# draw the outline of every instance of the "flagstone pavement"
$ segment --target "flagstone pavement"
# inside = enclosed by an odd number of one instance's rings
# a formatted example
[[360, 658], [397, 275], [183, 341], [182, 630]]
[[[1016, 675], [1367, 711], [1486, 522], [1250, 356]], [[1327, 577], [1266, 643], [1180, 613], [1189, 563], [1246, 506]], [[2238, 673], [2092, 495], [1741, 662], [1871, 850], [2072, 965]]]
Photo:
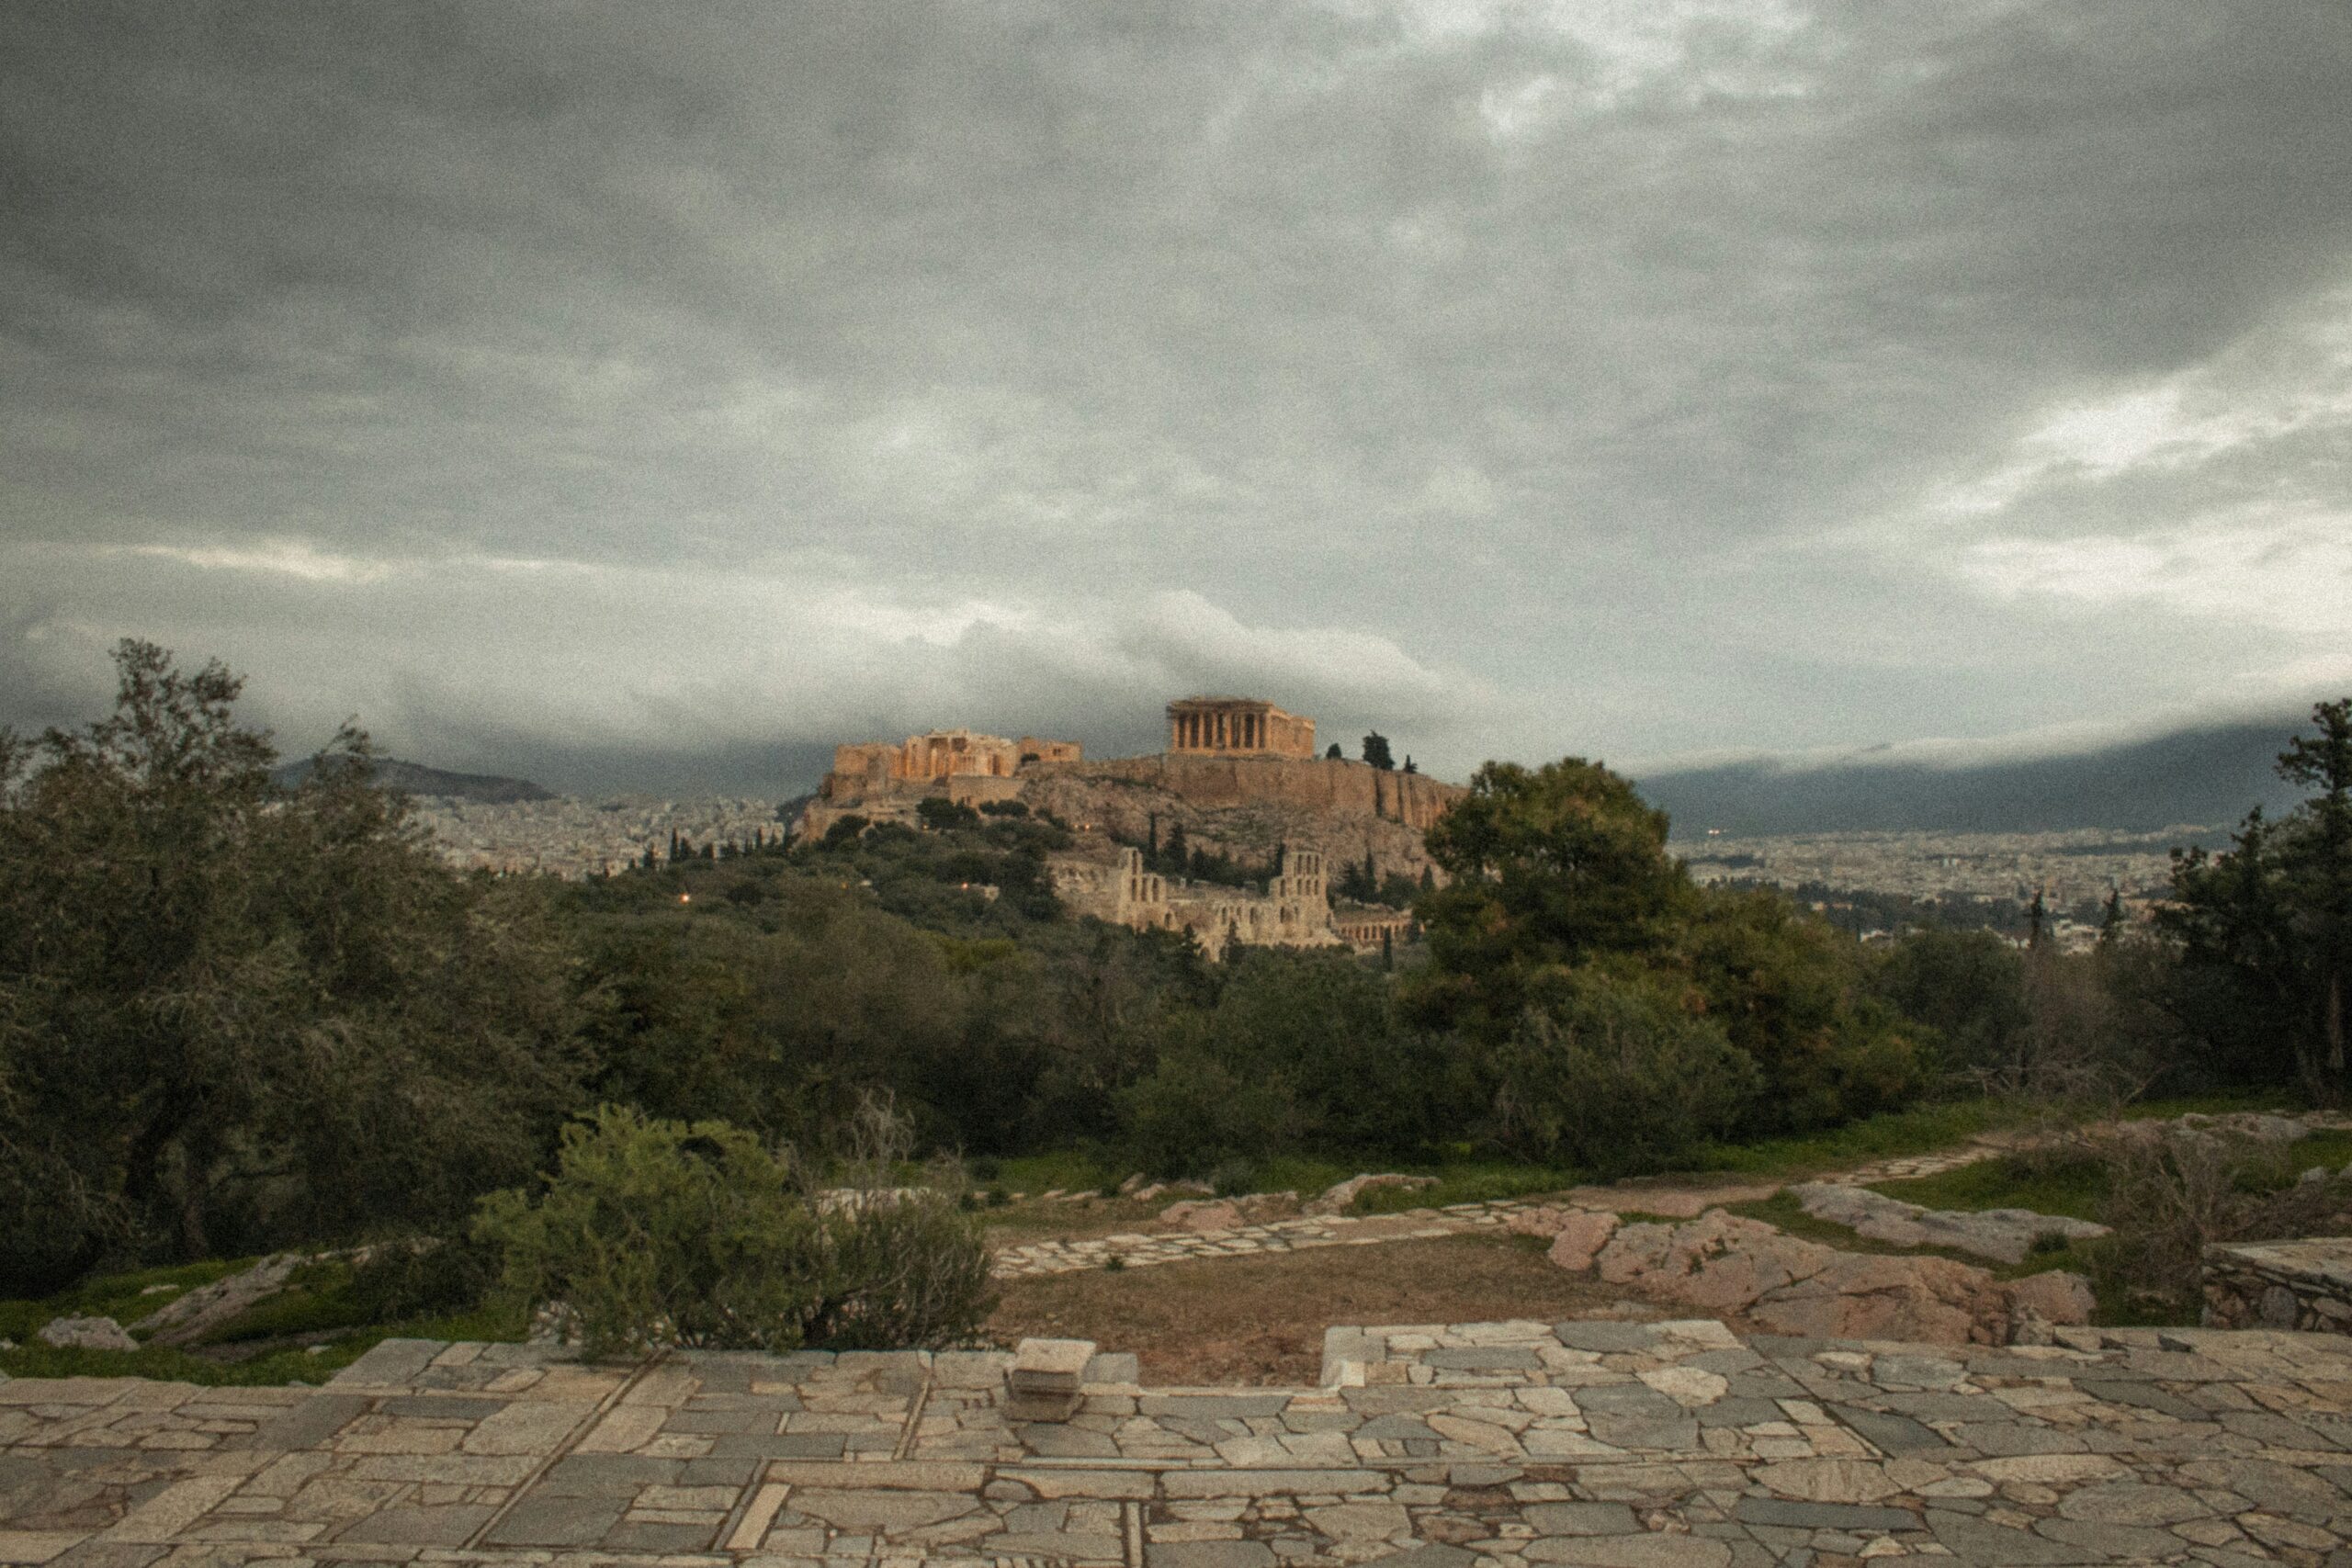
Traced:
[[1738, 1337], [1706, 1323], [1526, 1323], [1332, 1329], [1319, 1388], [1138, 1388], [1132, 1357], [1096, 1357], [1080, 1413], [1067, 1423], [1023, 1425], [1003, 1415], [1004, 1353], [673, 1354], [635, 1366], [586, 1366], [542, 1347], [388, 1340], [322, 1388], [209, 1388], [126, 1380], [0, 1381], [0, 1563], [107, 1568], [223, 1563], [703, 1564], [1058, 1563], [1202, 1568], [1381, 1562], [1409, 1568], [1827, 1566], [1916, 1554], [1977, 1565], [2151, 1562], [2352, 1564], [2352, 1338], [2270, 1332], [2070, 1329], [2054, 1348], [1970, 1348]]

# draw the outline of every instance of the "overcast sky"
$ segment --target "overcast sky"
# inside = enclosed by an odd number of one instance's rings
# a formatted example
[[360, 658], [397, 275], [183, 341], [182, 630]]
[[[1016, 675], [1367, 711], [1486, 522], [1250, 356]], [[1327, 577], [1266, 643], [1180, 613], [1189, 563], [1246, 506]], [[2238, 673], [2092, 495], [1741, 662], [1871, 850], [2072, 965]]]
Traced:
[[574, 786], [799, 787], [831, 742], [955, 725], [1073, 737], [1105, 753], [1154, 745], [1170, 696], [1241, 691], [1311, 715], [1347, 744], [1375, 724], [1434, 773], [1571, 752], [1622, 761], [1952, 740], [2029, 745], [2298, 705], [2352, 688], [2352, 8], [2339, 0], [1675, 0], [707, 4], [13, 3], [0, 8], [0, 723], [91, 716], [111, 690], [105, 649], [130, 634], [247, 671], [252, 709], [300, 751], [352, 712], [396, 755]]

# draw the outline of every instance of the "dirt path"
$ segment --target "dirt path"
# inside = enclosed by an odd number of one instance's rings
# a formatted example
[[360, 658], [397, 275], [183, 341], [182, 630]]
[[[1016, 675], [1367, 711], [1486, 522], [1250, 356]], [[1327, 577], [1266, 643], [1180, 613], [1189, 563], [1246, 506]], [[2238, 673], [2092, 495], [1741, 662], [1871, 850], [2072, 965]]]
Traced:
[[1489, 1232], [1258, 1257], [1190, 1260], [1143, 1270], [1091, 1270], [1009, 1281], [988, 1331], [1007, 1346], [1025, 1336], [1092, 1338], [1108, 1349], [1136, 1352], [1148, 1383], [1312, 1386], [1319, 1376], [1324, 1329], [1333, 1324], [1451, 1323], [1504, 1319], [1623, 1318], [1641, 1322], [1667, 1315], [1615, 1290], [1564, 1272], [1547, 1261], [1541, 1243]]

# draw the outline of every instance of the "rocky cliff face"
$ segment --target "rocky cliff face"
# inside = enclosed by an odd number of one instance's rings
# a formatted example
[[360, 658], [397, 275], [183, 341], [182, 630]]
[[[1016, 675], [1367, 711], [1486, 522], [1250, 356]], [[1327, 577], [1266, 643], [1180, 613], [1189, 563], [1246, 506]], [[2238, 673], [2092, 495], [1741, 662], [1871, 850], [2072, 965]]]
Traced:
[[1162, 840], [1180, 823], [1189, 842], [1248, 861], [1267, 861], [1278, 845], [1321, 851], [1333, 874], [1371, 855], [1377, 876], [1398, 873], [1417, 878], [1431, 864], [1423, 847], [1422, 832], [1466, 792], [1425, 775], [1382, 771], [1358, 761], [1176, 754], [1024, 767], [1018, 778], [1018, 795], [1035, 810], [1050, 810], [1069, 823], [1140, 842], [1156, 819]]

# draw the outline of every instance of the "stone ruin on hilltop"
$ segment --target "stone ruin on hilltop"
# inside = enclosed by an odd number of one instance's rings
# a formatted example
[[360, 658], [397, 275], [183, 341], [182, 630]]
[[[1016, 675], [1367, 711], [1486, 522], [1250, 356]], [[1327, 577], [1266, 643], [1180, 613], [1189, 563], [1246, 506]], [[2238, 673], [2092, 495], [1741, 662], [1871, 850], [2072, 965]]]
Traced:
[[[1330, 868], [1363, 866], [1374, 878], [1440, 876], [1424, 848], [1423, 834], [1465, 792], [1431, 777], [1316, 755], [1316, 721], [1252, 697], [1192, 696], [1167, 705], [1168, 749], [1147, 756], [1088, 761], [1078, 743], [1026, 736], [1016, 740], [956, 728], [891, 741], [843, 744], [795, 834], [820, 837], [846, 817], [914, 824], [922, 801], [941, 798], [975, 807], [1012, 801], [1069, 824], [1079, 842], [1050, 859], [1057, 892], [1075, 911], [1140, 930], [1191, 930], [1214, 957], [1234, 943], [1373, 948], [1411, 933], [1410, 914], [1376, 905], [1332, 907]], [[1182, 831], [1185, 842], [1207, 853], [1273, 868], [1265, 890], [1188, 880], [1150, 871], [1136, 846]]]

